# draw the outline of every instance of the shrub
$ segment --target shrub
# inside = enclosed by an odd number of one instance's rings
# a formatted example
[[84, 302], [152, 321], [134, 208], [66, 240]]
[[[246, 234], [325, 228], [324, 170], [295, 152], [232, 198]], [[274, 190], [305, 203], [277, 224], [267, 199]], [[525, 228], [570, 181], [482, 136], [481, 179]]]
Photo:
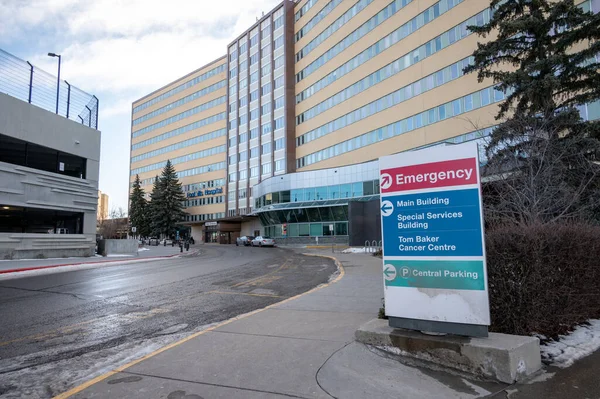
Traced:
[[583, 224], [548, 224], [535, 226], [508, 226], [496, 227], [486, 232], [486, 246], [491, 318], [492, 320], [491, 331], [513, 334], [526, 335], [536, 333], [555, 338], [589, 319], [600, 317], [600, 227]]

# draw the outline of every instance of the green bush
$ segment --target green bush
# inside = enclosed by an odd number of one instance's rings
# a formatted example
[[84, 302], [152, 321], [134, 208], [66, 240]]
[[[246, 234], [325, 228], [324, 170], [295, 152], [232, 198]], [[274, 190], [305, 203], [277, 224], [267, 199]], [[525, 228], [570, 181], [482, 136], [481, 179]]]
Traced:
[[548, 224], [537, 226], [512, 226], [496, 227], [486, 232], [486, 246], [491, 318], [492, 320], [491, 331], [513, 334], [526, 335], [537, 333], [553, 338], [568, 331], [589, 319], [600, 317], [600, 227], [583, 224]]

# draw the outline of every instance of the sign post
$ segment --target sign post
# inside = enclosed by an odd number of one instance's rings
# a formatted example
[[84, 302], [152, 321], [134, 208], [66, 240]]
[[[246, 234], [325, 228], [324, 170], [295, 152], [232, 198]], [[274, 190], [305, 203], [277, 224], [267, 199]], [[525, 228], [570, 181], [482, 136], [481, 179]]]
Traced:
[[389, 318], [391, 327], [478, 337], [486, 337], [490, 320], [482, 206], [477, 143], [466, 143], [458, 146], [432, 148], [419, 151], [409, 152], [380, 158], [380, 173], [384, 293], [386, 314]]

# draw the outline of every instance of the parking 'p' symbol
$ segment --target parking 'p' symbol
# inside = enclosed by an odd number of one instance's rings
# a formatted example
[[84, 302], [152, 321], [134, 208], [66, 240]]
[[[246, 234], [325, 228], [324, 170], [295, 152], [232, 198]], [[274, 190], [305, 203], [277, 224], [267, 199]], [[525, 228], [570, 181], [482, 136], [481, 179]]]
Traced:
[[410, 269], [407, 267], [402, 267], [400, 271], [401, 276], [405, 278], [409, 276], [410, 274]]

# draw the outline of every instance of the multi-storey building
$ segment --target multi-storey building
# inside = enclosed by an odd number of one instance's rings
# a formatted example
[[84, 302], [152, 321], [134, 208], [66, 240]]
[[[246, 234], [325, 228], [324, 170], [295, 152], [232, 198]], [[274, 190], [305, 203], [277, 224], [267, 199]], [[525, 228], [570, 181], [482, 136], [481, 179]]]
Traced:
[[98, 197], [97, 216], [97, 220], [100, 221], [107, 219], [109, 214], [108, 204], [109, 198], [107, 194], [103, 193], [99, 190], [98, 191]]
[[91, 256], [95, 253], [100, 149], [101, 134], [98, 128], [98, 99], [61, 80], [57, 82], [57, 78], [25, 61], [0, 50], [0, 156], [0, 259], [36, 258], [78, 256]]
[[[168, 159], [178, 171], [178, 176], [188, 199], [185, 204], [187, 214], [185, 222], [192, 227], [191, 234], [196, 237], [201, 236], [200, 227], [207, 221], [213, 221], [225, 217], [225, 204], [227, 137], [227, 59], [222, 57], [134, 102], [132, 106], [132, 119], [130, 173], [130, 184], [135, 180], [135, 176], [139, 175], [144, 189], [149, 197], [156, 176], [160, 174]], [[207, 236], [209, 241], [218, 241], [217, 233]]]
[[[378, 157], [433, 145], [448, 145], [475, 140], [483, 142], [494, 126], [498, 103], [504, 99], [505, 94], [494, 89], [492, 81], [478, 82], [475, 74], [463, 75], [463, 68], [473, 62], [472, 55], [479, 38], [468, 31], [467, 26], [486, 24], [492, 14], [487, 0], [303, 0], [296, 2], [285, 0], [230, 44], [227, 53], [228, 120], [226, 217], [214, 221], [205, 231], [226, 226], [234, 235], [258, 233], [299, 241], [322, 237], [357, 243], [378, 238]], [[592, 119], [600, 118], [600, 105], [595, 103], [581, 108], [582, 117]], [[598, 12], [600, 0], [584, 0], [580, 7]]]

